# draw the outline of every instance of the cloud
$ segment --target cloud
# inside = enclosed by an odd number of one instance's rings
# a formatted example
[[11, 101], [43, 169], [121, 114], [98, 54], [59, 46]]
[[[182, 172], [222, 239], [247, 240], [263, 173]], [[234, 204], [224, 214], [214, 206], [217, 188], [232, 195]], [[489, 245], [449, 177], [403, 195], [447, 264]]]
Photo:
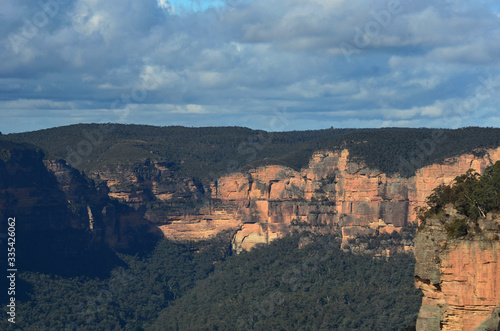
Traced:
[[[274, 110], [286, 108], [291, 117], [286, 129], [309, 129], [329, 127], [402, 126], [444, 126], [444, 117], [454, 113], [452, 109], [475, 99], [475, 89], [481, 85], [481, 77], [500, 78], [500, 19], [494, 3], [450, 1], [441, 2], [400, 0], [394, 8], [389, 1], [299, 0], [225, 0], [211, 2], [150, 0], [62, 0], [26, 1], [4, 0], [0, 5], [0, 100], [1, 132], [31, 130], [78, 121], [93, 122], [120, 120], [129, 123], [200, 126], [209, 125], [239, 125], [265, 129]], [[499, 122], [494, 118], [500, 87], [497, 83], [477, 107], [460, 115], [460, 124], [487, 125]], [[25, 121], [30, 115], [39, 120]]]

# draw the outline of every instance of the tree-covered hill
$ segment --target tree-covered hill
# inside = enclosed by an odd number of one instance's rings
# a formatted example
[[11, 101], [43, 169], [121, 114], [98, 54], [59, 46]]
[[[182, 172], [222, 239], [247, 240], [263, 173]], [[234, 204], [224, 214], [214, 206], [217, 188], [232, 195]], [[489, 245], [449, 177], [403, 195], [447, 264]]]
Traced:
[[402, 330], [413, 324], [420, 305], [420, 297], [413, 285], [413, 257], [407, 255], [395, 256], [387, 260], [352, 255], [341, 251], [337, 240], [331, 236], [314, 236], [311, 243], [299, 248], [304, 238], [296, 234], [274, 242], [269, 245], [233, 257], [218, 265], [212, 274], [163, 311], [151, 330]]
[[60, 158], [65, 159], [78, 169], [88, 172], [94, 169], [117, 164], [131, 164], [148, 158], [167, 162], [181, 174], [190, 176], [205, 181], [226, 173], [266, 164], [278, 164], [288, 166], [298, 170], [306, 166], [313, 152], [322, 149], [334, 150], [349, 148], [352, 158], [364, 161], [370, 167], [377, 168], [387, 173], [401, 173], [405, 176], [411, 176], [417, 168], [437, 162], [462, 153], [500, 146], [500, 129], [475, 127], [451, 130], [396, 128], [368, 129], [331, 129], [307, 131], [269, 132], [238, 127], [217, 127], [191, 128], [175, 126], [163, 127], [140, 125], [100, 124], [79, 124], [31, 132], [5, 135], [0, 138], [12, 141], [30, 143], [43, 149], [49, 158]]

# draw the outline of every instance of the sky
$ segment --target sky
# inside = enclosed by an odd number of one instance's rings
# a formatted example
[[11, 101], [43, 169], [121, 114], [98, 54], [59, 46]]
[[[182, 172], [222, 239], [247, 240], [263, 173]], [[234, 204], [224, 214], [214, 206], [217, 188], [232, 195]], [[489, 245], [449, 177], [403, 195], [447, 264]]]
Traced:
[[200, 0], [1, 0], [0, 8], [0, 132], [5, 133], [30, 131], [79, 123], [127, 123], [166, 126], [241, 126], [272, 131], [283, 131], [333, 128], [426, 127], [500, 126], [500, 6], [493, 0], [468, 1], [448, 0]]

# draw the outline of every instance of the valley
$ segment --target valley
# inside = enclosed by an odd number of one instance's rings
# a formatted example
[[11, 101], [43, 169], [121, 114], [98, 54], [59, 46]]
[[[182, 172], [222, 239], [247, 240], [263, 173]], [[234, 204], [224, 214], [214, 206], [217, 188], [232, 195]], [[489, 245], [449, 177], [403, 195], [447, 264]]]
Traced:
[[[416, 229], [423, 224], [419, 210], [438, 186], [454, 184], [454, 179], [472, 169], [480, 175], [500, 160], [500, 129], [468, 128], [455, 130], [401, 129], [322, 130], [265, 134], [242, 128], [190, 128], [114, 125], [105, 133], [97, 123], [0, 136], [1, 218], [16, 217], [19, 242], [19, 258], [25, 264], [19, 280], [23, 286], [18, 311], [35, 300], [54, 300], [45, 287], [65, 286], [76, 300], [62, 303], [71, 307], [65, 318], [50, 315], [51, 323], [44, 321], [44, 308], [28, 318], [18, 316], [20, 323], [71, 328], [101, 329], [114, 324], [129, 329], [211, 329], [240, 325], [240, 329], [294, 329], [300, 325], [314, 325], [318, 329], [381, 329], [380, 307], [360, 323], [365, 300], [393, 312], [389, 329], [433, 330], [445, 313], [450, 331], [460, 325], [479, 325], [495, 311], [497, 283], [487, 285], [473, 302], [468, 288], [458, 289], [450, 285], [471, 273], [480, 272], [468, 286], [479, 288], [497, 275], [498, 236], [476, 237], [467, 243], [451, 241], [443, 252], [444, 226], [428, 221], [425, 232]], [[131, 306], [135, 292], [107, 286], [120, 274], [119, 281], [142, 278], [135, 287], [144, 308], [139, 311]], [[65, 159], [68, 146], [77, 146], [91, 137], [94, 142], [87, 155]], [[420, 297], [412, 282], [416, 254], [416, 283], [424, 296], [419, 316]], [[496, 218], [490, 215], [484, 226], [492, 231]], [[195, 319], [189, 307], [209, 314]], [[476, 312], [473, 319], [459, 312], [464, 309]], [[363, 293], [353, 295], [353, 286], [364, 288]], [[268, 315], [257, 307], [272, 305]], [[460, 264], [478, 264], [464, 271]], [[458, 299], [449, 297], [455, 290], [462, 294]], [[436, 268], [431, 262], [436, 258], [443, 262]], [[312, 269], [302, 267], [302, 261], [313, 264]], [[332, 276], [339, 281], [336, 285], [328, 281]], [[250, 284], [261, 284], [261, 292]], [[485, 325], [494, 325], [494, 316]], [[292, 315], [284, 318], [284, 309]]]

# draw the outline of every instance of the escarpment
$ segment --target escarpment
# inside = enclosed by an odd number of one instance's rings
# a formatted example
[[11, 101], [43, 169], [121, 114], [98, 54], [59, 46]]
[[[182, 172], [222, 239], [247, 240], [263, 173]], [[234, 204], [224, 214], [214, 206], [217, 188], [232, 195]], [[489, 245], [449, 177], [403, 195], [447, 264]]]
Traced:
[[118, 164], [106, 167], [93, 171], [90, 176], [100, 182], [105, 182], [109, 189], [109, 196], [135, 207], [143, 206], [149, 204], [147, 218], [154, 223], [158, 219], [163, 217], [162, 210], [167, 209], [162, 207], [168, 207], [170, 213], [176, 208], [183, 211], [187, 208], [181, 208], [182, 203], [203, 197], [203, 190], [199, 183], [198, 185], [190, 178], [176, 174], [175, 165], [167, 162], [152, 161], [148, 159], [146, 161], [129, 164]]
[[[414, 177], [404, 178], [397, 174], [388, 175], [376, 169], [371, 169], [362, 163], [349, 160], [349, 150], [316, 152], [312, 157], [307, 168], [298, 171], [282, 166], [272, 165], [219, 177], [210, 187], [212, 206], [206, 206], [197, 210], [195, 214], [181, 217], [160, 226], [166, 237], [174, 239], [182, 233], [181, 238], [197, 240], [223, 229], [234, 226], [240, 229], [235, 235], [233, 246], [236, 251], [250, 248], [259, 243], [266, 243], [285, 234], [292, 227], [308, 226], [325, 231], [341, 233], [343, 238], [342, 247], [350, 249], [350, 243], [357, 238], [385, 234], [389, 236], [401, 233], [406, 226], [416, 222], [415, 207], [423, 205], [427, 197], [437, 185], [451, 183], [455, 177], [471, 168], [482, 173], [485, 168], [500, 159], [500, 148], [485, 151], [481, 156], [467, 154], [447, 159], [441, 164], [435, 164], [418, 169]], [[412, 251], [412, 240], [400, 240], [398, 246], [376, 254], [391, 254], [390, 249], [397, 251]]]
[[[37, 252], [45, 252], [45, 259], [49, 258], [51, 252], [56, 252], [68, 257], [104, 245], [119, 249], [127, 249], [131, 244], [145, 240], [150, 241], [159, 231], [136, 210], [112, 200], [108, 195], [110, 189], [105, 185], [95, 186], [93, 181], [69, 165], [63, 160], [44, 160], [44, 153], [34, 148], [12, 143], [1, 142], [0, 147], [1, 154], [0, 165], [0, 217], [5, 220], [9, 217], [16, 219], [16, 229], [19, 240], [18, 247], [27, 249], [26, 257], [38, 256]], [[0, 230], [6, 234], [6, 227]], [[7, 222], [1, 222], [3, 228]]]
[[[233, 241], [235, 250], [248, 249], [261, 242], [267, 243], [294, 229], [337, 233], [342, 236], [342, 248], [361, 253], [388, 255], [395, 251], [412, 251], [412, 227], [415, 222], [415, 207], [423, 205], [426, 198], [437, 185], [449, 183], [457, 176], [472, 168], [481, 173], [485, 167], [500, 159], [500, 128], [467, 128], [449, 130], [394, 128], [353, 130], [335, 129], [268, 133], [242, 128], [194, 128], [107, 124], [81, 124], [34, 132], [6, 135], [3, 140], [34, 144], [42, 149], [50, 159], [65, 159], [97, 183], [97, 190], [106, 193], [110, 201], [128, 209], [131, 224], [133, 216], [161, 231], [168, 238], [179, 240], [198, 240], [207, 238], [227, 229], [238, 230]], [[98, 225], [101, 211], [90, 205], [93, 222]], [[86, 213], [88, 219], [89, 209], [83, 205], [72, 207]], [[83, 144], [92, 145], [92, 150], [78, 150]], [[124, 222], [119, 221], [115, 227], [116, 232]]]
[[[448, 211], [446, 215], [437, 216], [426, 220], [417, 233], [415, 240], [415, 255], [416, 259], [415, 276], [415, 286], [423, 291], [422, 305], [418, 317], [416, 327], [418, 331], [451, 330], [473, 330], [478, 331], [497, 330], [500, 324], [500, 214], [488, 214], [485, 219], [480, 219], [477, 224], [452, 211]], [[458, 224], [465, 224], [468, 228], [467, 235], [456, 237], [451, 229]]]
[[[413, 251], [413, 242], [408, 227], [415, 223], [415, 207], [423, 205], [426, 198], [437, 185], [449, 183], [457, 176], [472, 168], [480, 172], [500, 158], [500, 148], [457, 156], [416, 170], [415, 175], [407, 178], [397, 174], [389, 174], [369, 167], [361, 160], [351, 158], [348, 149], [318, 151], [313, 154], [307, 166], [299, 170], [280, 165], [269, 165], [221, 176], [209, 182], [201, 182], [178, 171], [176, 162], [132, 158], [126, 163], [108, 164], [95, 169], [85, 175], [68, 166], [64, 161], [42, 160], [42, 154], [20, 167], [22, 161], [9, 158], [3, 164], [5, 198], [1, 202], [7, 208], [2, 210], [19, 215], [37, 215], [52, 227], [66, 227], [90, 232], [95, 240], [103, 240], [115, 247], [125, 247], [134, 241], [134, 233], [161, 231], [166, 238], [177, 240], [200, 240], [212, 237], [224, 230], [234, 229], [233, 247], [235, 251], [247, 250], [260, 243], [268, 243], [283, 236], [292, 229], [305, 229], [327, 233], [337, 233], [342, 236], [342, 247], [347, 250], [378, 255]], [[374, 237], [383, 238], [375, 247], [364, 239]], [[28, 226], [38, 227], [34, 221]], [[41, 171], [44, 176], [35, 176]]]

